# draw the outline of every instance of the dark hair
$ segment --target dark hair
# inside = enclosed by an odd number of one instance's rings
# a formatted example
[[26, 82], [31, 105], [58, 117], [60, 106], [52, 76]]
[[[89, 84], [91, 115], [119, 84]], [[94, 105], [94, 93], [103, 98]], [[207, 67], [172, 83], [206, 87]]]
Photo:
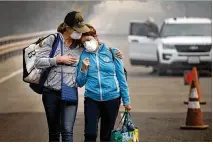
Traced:
[[59, 32], [63, 34], [66, 30], [66, 26], [68, 26], [64, 23], [62, 23], [58, 26], [57, 31], [58, 32]]

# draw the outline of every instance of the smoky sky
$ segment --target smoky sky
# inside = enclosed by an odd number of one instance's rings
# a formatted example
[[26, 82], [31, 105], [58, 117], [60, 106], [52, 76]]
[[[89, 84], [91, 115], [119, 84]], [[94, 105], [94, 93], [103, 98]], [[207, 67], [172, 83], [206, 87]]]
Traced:
[[83, 13], [85, 18], [87, 18], [90, 13], [92, 12], [94, 4], [98, 3], [100, 2], [86, 2], [80, 1], [82, 2], [60, 1], [7, 1], [1, 1], [0, 4], [0, 16], [1, 20], [0, 25], [0, 36], [3, 36], [16, 34], [27, 33], [36, 32], [45, 30], [56, 29], [59, 24], [62, 23], [64, 18], [67, 13], [73, 10], [79, 10], [72, 7], [77, 4], [76, 8], [80, 7], [84, 7], [85, 3], [88, 5], [88, 8], [81, 13]]
[[[123, 6], [121, 1], [113, 2], [112, 0], [110, 4], [106, 1], [74, 1], [76, 2], [68, 1], [5, 1], [1, 1], [0, 4], [0, 37], [10, 35], [26, 33], [35, 32], [46, 30], [56, 29], [58, 25], [62, 22], [67, 12], [74, 10], [77, 10], [72, 5], [76, 5], [77, 9], [78, 7], [83, 7], [82, 12], [84, 14], [86, 21], [96, 26], [97, 26], [98, 31], [106, 33], [125, 34], [128, 32], [128, 28], [129, 20], [134, 19], [145, 20], [147, 16], [151, 15], [155, 19], [157, 24], [160, 25], [165, 18], [169, 17], [182, 16], [205, 17], [211, 18], [212, 17], [211, 13], [212, 9], [211, 5], [211, 1], [195, 1], [191, 2], [175, 1], [160, 1], [156, 0], [149, 5], [146, 9], [135, 8], [130, 5], [125, 6], [126, 1], [123, 1]], [[116, 13], [109, 9], [113, 7], [115, 7]], [[138, 3], [136, 4], [143, 6], [143, 3]]]

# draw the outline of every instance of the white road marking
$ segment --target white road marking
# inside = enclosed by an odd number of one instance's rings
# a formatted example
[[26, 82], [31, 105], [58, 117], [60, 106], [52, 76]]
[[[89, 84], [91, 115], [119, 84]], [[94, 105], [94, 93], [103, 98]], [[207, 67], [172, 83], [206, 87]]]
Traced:
[[2, 78], [0, 78], [0, 84], [10, 79], [19, 74], [23, 72], [23, 69], [20, 69], [10, 74], [9, 75]]

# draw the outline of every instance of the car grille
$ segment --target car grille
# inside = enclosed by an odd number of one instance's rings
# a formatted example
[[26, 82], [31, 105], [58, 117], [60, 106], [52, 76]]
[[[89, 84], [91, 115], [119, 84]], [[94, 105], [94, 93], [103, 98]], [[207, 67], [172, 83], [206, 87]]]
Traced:
[[175, 45], [176, 48], [178, 52], [209, 52], [211, 50], [212, 46], [213, 45]]

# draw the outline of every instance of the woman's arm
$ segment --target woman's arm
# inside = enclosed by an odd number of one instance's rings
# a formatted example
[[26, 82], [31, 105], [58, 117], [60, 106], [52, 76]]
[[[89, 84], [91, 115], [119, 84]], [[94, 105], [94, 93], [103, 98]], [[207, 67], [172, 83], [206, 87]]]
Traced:
[[47, 37], [42, 43], [41, 46], [38, 51], [36, 56], [35, 63], [35, 67], [40, 69], [47, 68], [52, 66], [56, 66], [57, 65], [56, 58], [57, 57], [51, 58], [49, 58], [50, 53], [52, 50], [52, 46], [55, 39], [55, 37], [51, 35], [52, 36]]
[[120, 58], [118, 59], [123, 59], [123, 55], [121, 51], [120, 50], [115, 48], [116, 50], [116, 57]]
[[57, 66], [57, 64], [72, 64], [76, 62], [78, 60], [74, 57], [68, 56], [68, 55], [53, 57], [54, 58], [49, 58], [50, 53], [52, 50], [53, 45], [55, 38], [55, 37], [51, 35], [52, 36], [47, 37], [41, 44], [41, 46], [38, 51], [36, 56], [35, 63], [35, 67], [40, 69], [49, 68], [47, 67]]
[[[123, 103], [125, 106], [128, 105], [130, 105], [130, 98], [129, 93], [128, 86], [125, 75], [124, 70], [124, 65], [122, 60], [116, 57], [115, 57], [114, 61], [116, 74], [118, 82], [119, 82], [120, 91]], [[115, 54], [117, 49], [113, 49], [115, 48], [111, 49], [113, 50], [113, 54]]]
[[87, 79], [87, 73], [89, 64], [89, 60], [87, 59], [85, 59], [83, 60], [82, 54], [79, 61], [77, 72], [77, 76], [76, 80], [77, 84], [79, 87], [83, 87], [86, 83]]

